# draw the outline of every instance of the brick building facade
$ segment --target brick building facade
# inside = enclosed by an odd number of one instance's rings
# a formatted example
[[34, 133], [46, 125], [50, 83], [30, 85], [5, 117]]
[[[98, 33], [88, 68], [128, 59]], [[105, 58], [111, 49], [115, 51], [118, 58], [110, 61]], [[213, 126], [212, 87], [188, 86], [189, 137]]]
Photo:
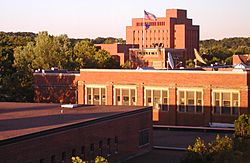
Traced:
[[236, 55], [237, 54], [233, 55], [233, 65], [242, 64], [247, 65], [245, 66], [250, 66], [250, 54], [242, 54]]
[[62, 162], [67, 163], [71, 163], [71, 156], [78, 156], [91, 163], [97, 155], [107, 158], [109, 162], [118, 162], [146, 152], [150, 151], [152, 147], [152, 108], [148, 107], [110, 106], [81, 106], [77, 108], [60, 108], [60, 105], [54, 104], [39, 104], [5, 103], [0, 103], [0, 118], [1, 122], [0, 139], [0, 154], [1, 162], [6, 163], [21, 163], [28, 162], [37, 163], [35, 162], [45, 163], [49, 162], [54, 163]]
[[[145, 20], [145, 23], [150, 25], [149, 29], [145, 30], [143, 29], [144, 27], [143, 22], [143, 18], [132, 18], [132, 26], [126, 26], [126, 42], [129, 44], [139, 44], [141, 48], [151, 48], [157, 45], [164, 48], [169, 48], [186, 49], [186, 59], [194, 59], [194, 51], [193, 53], [194, 48], [199, 49], [199, 26], [192, 24], [192, 19], [187, 18], [187, 11], [178, 9], [166, 9], [166, 17], [157, 17], [156, 21], [149, 20]], [[144, 42], [143, 40], [144, 37]]]
[[[77, 103], [82, 104], [107, 105], [127, 105], [154, 106], [153, 114], [154, 124], [173, 125], [181, 125], [206, 126], [213, 122], [224, 123], [233, 123], [239, 114], [249, 112], [249, 71], [232, 71], [232, 69], [223, 71], [187, 70], [112, 70], [90, 69], [81, 69], [80, 74], [75, 76], [74, 83], [77, 88]], [[35, 73], [35, 92], [43, 92], [39, 85], [51, 75], [49, 74]], [[36, 95], [37, 100], [40, 95]]]
[[101, 49], [105, 50], [110, 53], [110, 55], [120, 63], [120, 65], [126, 64], [124, 63], [129, 60], [129, 49], [132, 48], [137, 48], [140, 46], [137, 44], [120, 44], [114, 43], [116, 44], [95, 44], [96, 47]]
[[149, 48], [145, 49], [131, 48], [129, 52], [130, 54], [130, 66], [131, 68], [144, 67], [142, 68], [148, 67], [156, 69], [171, 69], [168, 62], [168, 53], [170, 53], [173, 59], [173, 68], [178, 68], [184, 66], [185, 66], [186, 61], [185, 54], [185, 49], [179, 49], [159, 48]]

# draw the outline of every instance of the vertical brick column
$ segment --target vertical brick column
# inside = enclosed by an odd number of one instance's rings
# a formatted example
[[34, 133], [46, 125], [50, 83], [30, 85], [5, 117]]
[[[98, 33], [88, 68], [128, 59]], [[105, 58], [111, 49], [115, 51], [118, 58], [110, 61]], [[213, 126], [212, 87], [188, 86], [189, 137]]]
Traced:
[[136, 91], [137, 95], [137, 104], [135, 105], [142, 106], [144, 105], [144, 83], [140, 83], [142, 84], [138, 84], [136, 87], [136, 89], [137, 93]]
[[249, 98], [248, 91], [248, 87], [245, 87], [241, 89], [240, 93], [240, 97], [239, 101], [240, 107], [239, 106], [240, 110], [240, 114], [247, 113], [249, 113], [250, 112], [249, 107], [249, 101], [248, 96]]
[[113, 98], [114, 94], [113, 87], [113, 82], [109, 82], [111, 83], [107, 84], [106, 88], [107, 94], [107, 105], [114, 105], [113, 100], [114, 96]]
[[78, 81], [78, 96], [77, 94], [78, 98], [78, 104], [85, 104], [85, 90], [84, 92], [85, 88], [85, 84], [84, 81]]
[[175, 84], [172, 86], [170, 86], [169, 91], [169, 124], [172, 125], [177, 125], [177, 88]]
[[204, 113], [203, 114], [204, 118], [202, 119], [204, 119], [203, 124], [206, 126], [208, 126], [211, 121], [212, 123], [212, 110], [213, 112], [212, 108], [213, 110], [212, 103], [212, 91], [211, 84], [209, 87], [203, 88], [203, 109]]

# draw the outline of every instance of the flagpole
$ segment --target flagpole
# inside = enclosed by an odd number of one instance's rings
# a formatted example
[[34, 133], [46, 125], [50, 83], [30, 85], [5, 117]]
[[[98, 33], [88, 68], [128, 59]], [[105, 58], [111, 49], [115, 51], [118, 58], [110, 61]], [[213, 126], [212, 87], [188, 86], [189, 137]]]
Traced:
[[143, 31], [143, 37], [142, 35], [143, 41], [142, 50], [143, 52], [144, 44], [144, 37], [145, 31], [144, 31], [145, 29], [144, 25], [145, 27], [145, 11], [144, 9], [143, 16], [143, 24], [142, 29], [143, 27], [142, 33]]

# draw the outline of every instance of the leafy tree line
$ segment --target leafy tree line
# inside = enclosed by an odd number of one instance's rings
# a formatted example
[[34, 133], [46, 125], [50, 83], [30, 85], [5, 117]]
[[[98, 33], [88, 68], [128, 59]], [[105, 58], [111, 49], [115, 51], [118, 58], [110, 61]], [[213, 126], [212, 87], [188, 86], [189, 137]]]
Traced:
[[237, 120], [235, 122], [235, 132], [233, 138], [230, 138], [226, 136], [222, 137], [221, 138], [218, 134], [215, 140], [207, 144], [200, 138], [197, 138], [194, 144], [195, 145], [190, 145], [187, 150], [187, 152], [185, 156], [181, 162], [184, 163], [244, 163], [249, 162], [250, 158], [250, 115], [242, 114], [244, 115], [239, 116]]
[[228, 65], [232, 64], [232, 56], [235, 54], [250, 54], [250, 37], [245, 38], [241, 37], [236, 37], [234, 38], [227, 38], [220, 40], [216, 40], [212, 39], [208, 40], [200, 41], [200, 53], [207, 63], [207, 65], [213, 64], [217, 62], [217, 63], [224, 64], [228, 64]]
[[58, 67], [59, 69], [78, 70], [81, 68], [119, 68], [119, 63], [111, 57], [107, 51], [96, 48], [93, 42], [87, 39], [75, 42], [68, 38], [67, 35], [54, 36], [50, 35], [46, 32], [41, 32], [36, 35], [32, 33], [7, 33], [1, 32], [0, 35], [0, 101], [33, 101], [33, 89], [32, 85], [33, 81], [33, 73], [35, 69], [49, 69], [52, 67]]

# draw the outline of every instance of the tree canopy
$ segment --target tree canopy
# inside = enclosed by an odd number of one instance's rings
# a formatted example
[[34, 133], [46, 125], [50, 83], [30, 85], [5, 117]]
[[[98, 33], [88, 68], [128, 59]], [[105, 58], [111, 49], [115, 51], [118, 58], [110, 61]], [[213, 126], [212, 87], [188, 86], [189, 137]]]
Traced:
[[213, 64], [216, 62], [223, 64], [232, 64], [232, 56], [235, 54], [250, 54], [250, 37], [246, 38], [240, 37], [237, 37], [233, 38], [227, 38], [220, 40], [216, 40], [212, 39], [208, 40], [200, 41], [200, 54], [201, 52], [203, 59], [204, 57], [208, 64], [208, 65]]
[[33, 73], [35, 69], [49, 69], [52, 67], [56, 67], [60, 69], [74, 70], [78, 70], [81, 68], [119, 68], [119, 63], [111, 57], [107, 51], [97, 49], [94, 44], [90, 39], [79, 40], [75, 42], [66, 35], [54, 36], [48, 34], [48, 32], [39, 32], [38, 34], [28, 33], [8, 33], [0, 32], [0, 73], [0, 101], [33, 101], [33, 90], [32, 86], [33, 80]]
[[249, 162], [250, 156], [250, 115], [245, 114], [241, 114], [235, 122], [235, 132], [233, 138], [231, 138], [227, 136], [221, 137], [218, 134], [215, 140], [205, 145], [205, 141], [200, 138], [197, 138], [194, 144], [195, 145], [191, 145], [187, 148], [187, 152], [185, 156], [182, 161], [184, 163], [205, 163], [203, 162], [210, 163], [222, 163]]

